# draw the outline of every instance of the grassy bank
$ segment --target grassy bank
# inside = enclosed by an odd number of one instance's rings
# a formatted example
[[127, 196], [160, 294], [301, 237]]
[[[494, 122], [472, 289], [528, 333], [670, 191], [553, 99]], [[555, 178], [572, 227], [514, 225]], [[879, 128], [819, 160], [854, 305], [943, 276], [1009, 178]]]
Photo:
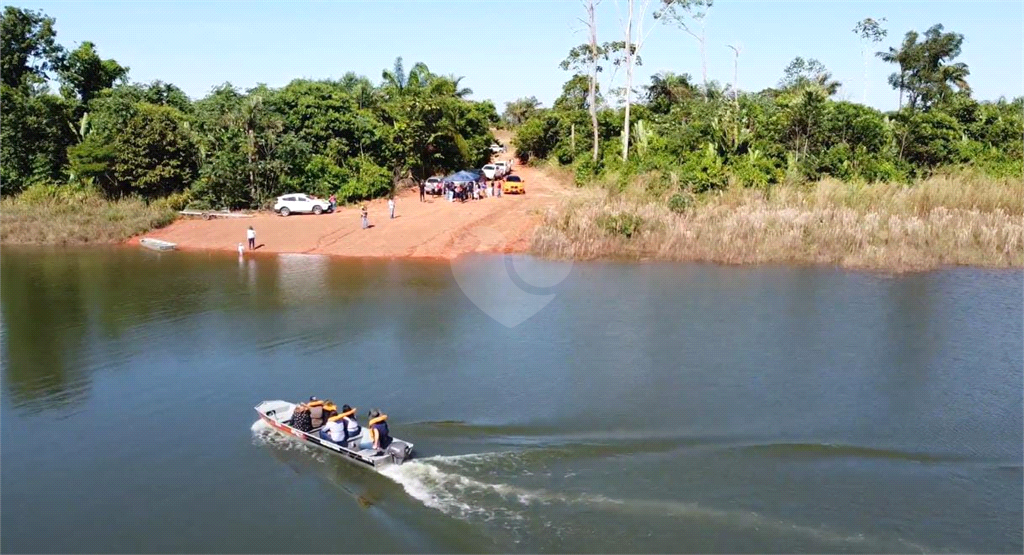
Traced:
[[117, 243], [154, 228], [165, 226], [175, 219], [175, 199], [166, 199], [149, 203], [133, 198], [114, 201], [105, 199], [100, 193], [88, 189], [65, 186], [35, 185], [16, 197], [4, 198], [0, 203], [0, 242], [8, 244], [62, 244]]
[[828, 180], [806, 185], [781, 185], [766, 191], [733, 187], [703, 196], [656, 199], [636, 191], [647, 190], [641, 182], [621, 192], [614, 188], [588, 189], [547, 214], [533, 237], [532, 250], [541, 256], [578, 259], [619, 258], [709, 261], [734, 264], [780, 262], [815, 263], [898, 271], [926, 269], [944, 265], [971, 265], [1001, 267], [1024, 266], [1024, 183], [1020, 179], [1004, 180], [966, 174], [933, 177], [911, 185], [886, 183], [854, 184]]

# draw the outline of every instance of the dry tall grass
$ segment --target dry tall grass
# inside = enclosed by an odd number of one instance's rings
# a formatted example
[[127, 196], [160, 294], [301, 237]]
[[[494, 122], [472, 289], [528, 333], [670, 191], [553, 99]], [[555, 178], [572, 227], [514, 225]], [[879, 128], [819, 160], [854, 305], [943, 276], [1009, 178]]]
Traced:
[[[736, 264], [778, 262], [817, 263], [898, 271], [926, 269], [944, 265], [971, 265], [1001, 267], [1024, 266], [1024, 181], [994, 179], [968, 175], [934, 177], [914, 184], [854, 184], [828, 180], [805, 186], [778, 186], [766, 193], [758, 190], [734, 188], [699, 199], [679, 214], [670, 211], [667, 203], [630, 195], [592, 189], [549, 212], [535, 232], [531, 249], [541, 256], [578, 259], [626, 257], [640, 259], [697, 260]], [[628, 238], [620, 224], [626, 219], [630, 222]]]
[[151, 229], [169, 224], [176, 216], [173, 206], [168, 201], [159, 201], [148, 204], [140, 199], [128, 199], [117, 201], [108, 201], [99, 194], [89, 190], [53, 187], [44, 185], [31, 188], [21, 195], [0, 201], [0, 242], [11, 244], [55, 244], [118, 243]]

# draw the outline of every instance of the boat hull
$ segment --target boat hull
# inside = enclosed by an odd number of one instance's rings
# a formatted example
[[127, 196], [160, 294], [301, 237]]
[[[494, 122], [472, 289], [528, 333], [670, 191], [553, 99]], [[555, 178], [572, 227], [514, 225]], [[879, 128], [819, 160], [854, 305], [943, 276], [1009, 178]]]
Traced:
[[151, 250], [164, 251], [174, 250], [177, 244], [157, 239], [147, 238], [142, 238], [139, 242], [140, 245]]
[[320, 438], [316, 430], [307, 433], [292, 427], [289, 423], [295, 405], [284, 401], [265, 401], [254, 407], [260, 419], [278, 432], [293, 437], [298, 440], [334, 454], [355, 464], [377, 470], [390, 466], [401, 464], [413, 456], [413, 444], [394, 438], [387, 450], [380, 454], [370, 449], [355, 450]]

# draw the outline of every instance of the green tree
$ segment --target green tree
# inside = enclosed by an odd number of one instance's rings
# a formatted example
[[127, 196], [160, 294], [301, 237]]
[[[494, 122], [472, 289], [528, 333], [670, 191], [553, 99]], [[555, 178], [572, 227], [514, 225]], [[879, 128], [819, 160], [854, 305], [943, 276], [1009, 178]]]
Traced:
[[784, 76], [777, 85], [784, 90], [799, 90], [811, 87], [818, 88], [828, 96], [834, 96], [841, 87], [841, 83], [833, 79], [831, 74], [821, 62], [815, 59], [806, 59], [796, 56], [784, 70]]
[[528, 161], [532, 158], [545, 158], [552, 152], [559, 141], [558, 128], [558, 117], [550, 110], [543, 111], [526, 120], [518, 129], [513, 141], [516, 148], [518, 158], [524, 162]]
[[113, 59], [103, 60], [96, 52], [94, 43], [85, 40], [81, 46], [70, 53], [63, 64], [59, 73], [62, 81], [62, 93], [69, 98], [76, 98], [85, 107], [100, 92], [113, 86], [115, 82], [127, 76], [129, 68], [121, 66]]
[[60, 179], [65, 170], [67, 145], [73, 140], [67, 124], [69, 106], [48, 94], [46, 88], [47, 73], [62, 65], [64, 49], [57, 43], [53, 19], [38, 12], [7, 6], [0, 16], [0, 178], [3, 194], [17, 193], [33, 181]]
[[138, 105], [136, 113], [128, 122], [123, 132], [119, 133], [114, 143], [116, 154], [113, 167], [116, 183], [116, 194], [139, 194], [147, 198], [154, 198], [182, 190], [193, 183], [198, 171], [198, 150], [191, 134], [184, 125], [184, 115], [174, 108], [143, 103]]
[[514, 127], [521, 125], [540, 111], [542, 103], [535, 97], [531, 96], [526, 98], [521, 98], [510, 102], [506, 102], [502, 118], [509, 126]]
[[116, 194], [120, 192], [117, 178], [114, 169], [117, 154], [116, 145], [98, 134], [92, 133], [83, 138], [81, 142], [71, 147], [68, 152], [71, 174], [84, 182], [92, 182], [108, 193]]
[[397, 57], [391, 70], [382, 70], [382, 89], [386, 96], [392, 97], [415, 94], [426, 86], [429, 70], [425, 64], [418, 62], [406, 73], [404, 69], [403, 58]]
[[587, 4], [588, 20], [588, 25], [590, 29], [590, 42], [572, 48], [565, 60], [560, 63], [560, 67], [564, 70], [586, 71], [587, 89], [585, 104], [591, 119], [592, 135], [592, 161], [597, 162], [599, 149], [599, 136], [597, 112], [599, 97], [599, 87], [597, 81], [597, 74], [603, 71], [602, 62], [607, 62], [609, 58], [608, 45], [598, 45], [596, 38], [596, 22], [594, 14], [594, 2], [592, 0]]
[[46, 81], [46, 72], [58, 68], [62, 64], [64, 50], [56, 41], [55, 20], [39, 12], [6, 6], [0, 18], [0, 73], [4, 85], [14, 88], [42, 83]]
[[492, 126], [501, 123], [501, 117], [498, 113], [495, 104], [490, 100], [484, 100], [473, 104], [473, 106], [478, 115], [487, 121], [488, 124]]
[[693, 98], [698, 93], [693, 85], [689, 74], [677, 74], [670, 72], [662, 72], [651, 76], [651, 82], [646, 88], [646, 97], [648, 108], [656, 114], [668, 114], [673, 106]]
[[944, 25], [936, 24], [927, 30], [922, 41], [918, 42], [920, 36], [914, 31], [908, 32], [899, 48], [891, 47], [888, 51], [876, 53], [882, 60], [899, 65], [899, 70], [889, 76], [889, 84], [900, 92], [900, 106], [902, 110], [904, 93], [911, 110], [922, 109], [926, 110], [950, 97], [958, 91], [970, 93], [970, 87], [966, 80], [970, 73], [967, 64], [952, 61], [961, 54], [964, 36], [953, 32], [944, 32]]
[[953, 116], [936, 111], [903, 114], [898, 121], [900, 128], [897, 132], [900, 143], [900, 158], [925, 171], [943, 165], [961, 162], [959, 146], [963, 136], [963, 129]]

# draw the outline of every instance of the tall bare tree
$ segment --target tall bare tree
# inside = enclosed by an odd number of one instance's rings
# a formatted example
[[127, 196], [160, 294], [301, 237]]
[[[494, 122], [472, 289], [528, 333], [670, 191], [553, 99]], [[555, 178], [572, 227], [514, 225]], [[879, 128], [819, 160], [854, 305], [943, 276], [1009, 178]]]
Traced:
[[[639, 53], [652, 29], [644, 34], [644, 21], [650, 5], [651, 0], [627, 0], [627, 12], [625, 21], [623, 25], [625, 43], [622, 46], [622, 54], [626, 70], [626, 84], [624, 94], [624, 125], [622, 139], [623, 145], [622, 160], [627, 161], [630, 136], [630, 119], [631, 97], [634, 71], [634, 67], [638, 64]], [[634, 20], [636, 31], [634, 35]]]
[[887, 30], [880, 25], [886, 21], [886, 18], [875, 19], [873, 18], [866, 18], [856, 24], [852, 31], [860, 38], [862, 45], [861, 53], [864, 60], [863, 90], [862, 99], [862, 103], [866, 104], [869, 84], [869, 69], [873, 56], [871, 51], [873, 47], [872, 45], [881, 42], [887, 35]]
[[586, 70], [588, 81], [587, 103], [592, 125], [593, 144], [592, 153], [593, 161], [597, 161], [599, 153], [599, 136], [597, 114], [597, 74], [604, 70], [600, 62], [608, 60], [609, 53], [613, 50], [613, 42], [602, 45], [597, 44], [597, 30], [595, 12], [596, 6], [600, 4], [601, 0], [581, 0], [587, 15], [586, 19], [578, 18], [588, 29], [588, 42], [571, 49], [567, 58], [560, 63], [560, 67], [564, 70], [574, 70], [578, 71]]
[[589, 44], [591, 51], [590, 78], [588, 92], [588, 106], [591, 119], [593, 140], [592, 161], [597, 162], [599, 154], [599, 137], [596, 100], [597, 74], [601, 69], [598, 63], [599, 51], [597, 40], [597, 29], [595, 13], [595, 7], [601, 2], [593, 0], [586, 0], [587, 23], [589, 32]]
[[693, 37], [699, 44], [701, 57], [703, 85], [705, 100], [708, 96], [707, 58], [706, 51], [706, 24], [707, 18], [713, 6], [714, 0], [661, 0], [661, 8], [655, 12], [654, 17], [676, 25], [685, 32]]
[[742, 45], [737, 46], [731, 45], [727, 45], [734, 53], [734, 67], [733, 90], [734, 102], [738, 105], [738, 60], [743, 48]]

